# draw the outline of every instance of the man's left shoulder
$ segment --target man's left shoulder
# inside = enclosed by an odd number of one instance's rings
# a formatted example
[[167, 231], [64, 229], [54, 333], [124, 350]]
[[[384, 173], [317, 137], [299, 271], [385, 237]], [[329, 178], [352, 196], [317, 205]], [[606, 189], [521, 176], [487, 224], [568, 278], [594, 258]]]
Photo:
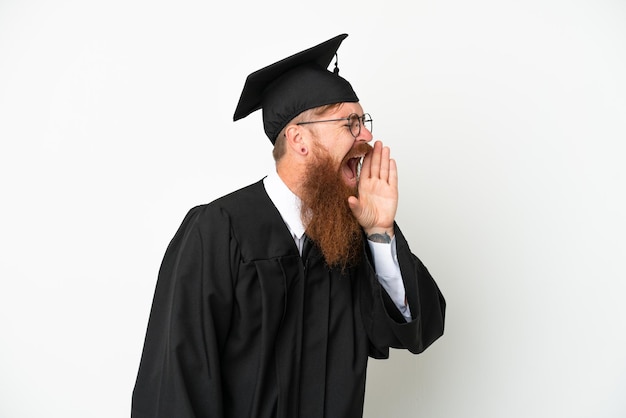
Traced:
[[237, 211], [243, 208], [250, 209], [254, 207], [249, 205], [258, 205], [260, 201], [267, 197], [263, 184], [263, 179], [229, 193], [219, 198], [208, 204], [208, 206], [225, 209], [228, 212]]

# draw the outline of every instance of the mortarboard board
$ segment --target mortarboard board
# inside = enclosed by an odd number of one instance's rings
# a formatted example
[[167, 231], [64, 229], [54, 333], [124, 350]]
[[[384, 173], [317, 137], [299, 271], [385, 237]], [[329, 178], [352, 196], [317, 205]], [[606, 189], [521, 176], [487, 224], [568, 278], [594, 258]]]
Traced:
[[359, 99], [348, 81], [338, 75], [338, 68], [333, 73], [327, 69], [340, 44], [348, 35], [342, 34], [254, 72], [248, 75], [234, 115], [234, 121], [241, 119], [259, 109], [263, 109], [263, 121], [265, 133], [273, 144], [281, 130], [296, 116], [305, 110], [330, 104], [346, 102], [357, 102]]

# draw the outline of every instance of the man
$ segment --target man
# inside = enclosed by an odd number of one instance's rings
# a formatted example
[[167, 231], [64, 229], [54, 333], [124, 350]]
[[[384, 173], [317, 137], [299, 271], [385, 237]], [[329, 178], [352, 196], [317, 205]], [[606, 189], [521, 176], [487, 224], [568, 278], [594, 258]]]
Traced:
[[205, 205], [191, 209], [167, 249], [159, 275], [142, 358], [133, 395], [132, 417], [195, 417], [332, 417], [341, 418], [362, 416], [367, 358], [388, 358], [389, 347], [406, 348], [415, 354], [423, 351], [443, 333], [445, 301], [424, 265], [412, 253], [394, 221], [398, 197], [396, 164], [379, 141], [371, 148], [372, 126], [349, 82], [327, 68], [346, 35], [341, 35], [252, 73], [247, 79], [235, 115], [235, 121], [262, 108], [265, 132], [273, 144], [277, 171], [258, 182]]

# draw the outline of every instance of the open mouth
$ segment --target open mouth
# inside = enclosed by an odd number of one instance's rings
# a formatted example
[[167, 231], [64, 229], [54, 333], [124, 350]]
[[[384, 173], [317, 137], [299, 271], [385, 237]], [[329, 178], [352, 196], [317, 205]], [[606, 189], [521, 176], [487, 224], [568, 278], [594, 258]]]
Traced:
[[353, 185], [359, 184], [358, 182], [364, 157], [370, 152], [372, 148], [369, 144], [361, 143], [351, 150], [344, 159], [341, 166], [342, 168], [343, 174], [348, 184]]
[[356, 179], [358, 182], [363, 161], [364, 155], [362, 156], [353, 157], [347, 160], [345, 167], [348, 169], [344, 171], [346, 176], [349, 180]]

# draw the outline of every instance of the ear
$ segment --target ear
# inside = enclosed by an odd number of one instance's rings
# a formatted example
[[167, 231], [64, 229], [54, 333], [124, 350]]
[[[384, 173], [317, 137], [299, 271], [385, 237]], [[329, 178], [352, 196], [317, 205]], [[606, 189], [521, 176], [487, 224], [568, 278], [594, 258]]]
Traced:
[[288, 126], [285, 130], [285, 134], [286, 144], [289, 149], [295, 154], [304, 156], [309, 153], [309, 149], [306, 141], [303, 135], [303, 127], [293, 124]]

